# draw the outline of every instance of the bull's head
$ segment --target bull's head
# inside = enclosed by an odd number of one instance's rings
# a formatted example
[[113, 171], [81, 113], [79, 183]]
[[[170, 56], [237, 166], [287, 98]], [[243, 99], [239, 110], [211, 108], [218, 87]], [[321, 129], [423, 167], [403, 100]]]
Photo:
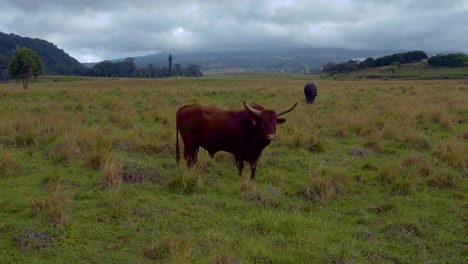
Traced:
[[254, 116], [254, 119], [252, 119], [253, 124], [258, 124], [260, 127], [262, 136], [267, 140], [271, 141], [275, 139], [276, 135], [276, 124], [281, 124], [287, 121], [283, 118], [278, 118], [278, 117], [287, 113], [293, 110], [297, 106], [296, 102], [291, 108], [280, 111], [274, 111], [265, 109], [257, 105], [253, 107], [246, 104], [244, 100], [244, 106], [246, 110]]

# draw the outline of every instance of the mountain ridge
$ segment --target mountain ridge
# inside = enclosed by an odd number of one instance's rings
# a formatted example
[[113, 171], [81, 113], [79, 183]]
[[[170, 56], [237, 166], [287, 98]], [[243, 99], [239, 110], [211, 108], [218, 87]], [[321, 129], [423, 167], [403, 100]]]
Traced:
[[[279, 48], [267, 48], [244, 50], [204, 51], [182, 52], [163, 52], [142, 56], [132, 57], [137, 67], [144, 68], [151, 64], [157, 67], [168, 67], [168, 56], [172, 53], [173, 65], [179, 64], [183, 66], [192, 65], [200, 65], [203, 72], [304, 72], [320, 73], [321, 67], [330, 62], [339, 63], [354, 59], [364, 59], [370, 57], [376, 58], [397, 53], [405, 52], [411, 50], [377, 50], [337, 48], [277, 47]], [[81, 63], [54, 44], [41, 39], [18, 36], [12, 33], [8, 34], [0, 32], [0, 57], [3, 61], [0, 65], [6, 67], [7, 58], [10, 58], [16, 46], [31, 48], [40, 56], [47, 69], [47, 73], [69, 75], [69, 74], [84, 75], [87, 71], [86, 67], [90, 68], [100, 62], [88, 63]], [[429, 57], [442, 52], [425, 51]], [[114, 62], [126, 60], [126, 58], [108, 60]]]
[[55, 44], [42, 39], [26, 37], [23, 37], [12, 33], [8, 34], [0, 32], [0, 55], [10, 59], [17, 46], [29, 48], [33, 50], [41, 59], [46, 68], [47, 73], [56, 74], [78, 74], [85, 71], [86, 67], [77, 60], [66, 53], [63, 49], [59, 49]]
[[[173, 64], [183, 64], [181, 65], [194, 64], [201, 65], [203, 71], [229, 70], [262, 71], [289, 71], [305, 65], [310, 68], [314, 68], [318, 69], [328, 62], [340, 62], [344, 60], [373, 56], [385, 55], [397, 51], [385, 50], [378, 51], [368, 50], [355, 50], [340, 48], [276, 48], [271, 49], [262, 49], [235, 51], [208, 51], [186, 52], [164, 52], [142, 56], [134, 57], [135, 64], [139, 67], [147, 67], [150, 63], [154, 66], [167, 66], [169, 53], [173, 55]], [[95, 65], [98, 61], [94, 63], [83, 63], [89, 67]], [[124, 60], [124, 58], [112, 60], [113, 61], [119, 61]]]
[[[319, 72], [322, 66], [330, 62], [338, 63], [347, 61], [353, 59], [364, 59], [370, 57], [377, 58], [383, 56], [410, 51], [408, 50], [357, 50], [342, 48], [315, 48], [294, 47], [290, 48], [277, 48], [261, 49], [226, 51], [206, 51], [184, 52], [162, 52], [143, 56], [133, 57], [135, 64], [139, 67], [147, 67], [150, 63], [154, 66], [163, 67], [168, 65], [168, 56], [172, 53], [173, 64], [187, 65], [192, 64], [200, 65], [203, 72], [229, 71], [233, 72], [252, 71], [279, 72], [299, 72], [306, 69], [313, 72]], [[82, 64], [91, 67], [99, 62]], [[429, 51], [425, 52], [430, 56], [437, 53]], [[125, 58], [110, 60], [113, 61], [121, 61]]]

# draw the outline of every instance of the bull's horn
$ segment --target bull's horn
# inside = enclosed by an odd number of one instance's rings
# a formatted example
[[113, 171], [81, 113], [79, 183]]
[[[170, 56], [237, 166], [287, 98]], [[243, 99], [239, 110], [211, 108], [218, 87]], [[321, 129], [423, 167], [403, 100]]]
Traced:
[[297, 101], [293, 106], [288, 109], [280, 111], [276, 111], [277, 116], [280, 116], [285, 114], [291, 111], [297, 106]]
[[261, 113], [262, 112], [258, 110], [251, 107], [247, 105], [245, 101], [243, 103], [246, 110], [250, 112], [259, 117], [260, 117]]

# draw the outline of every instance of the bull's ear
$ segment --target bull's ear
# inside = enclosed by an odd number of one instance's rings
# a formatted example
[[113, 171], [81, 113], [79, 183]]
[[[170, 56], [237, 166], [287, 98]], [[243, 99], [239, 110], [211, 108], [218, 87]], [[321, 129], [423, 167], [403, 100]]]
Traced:
[[280, 119], [277, 119], [277, 124], [282, 124], [286, 122], [286, 119], [282, 118], [278, 118]]

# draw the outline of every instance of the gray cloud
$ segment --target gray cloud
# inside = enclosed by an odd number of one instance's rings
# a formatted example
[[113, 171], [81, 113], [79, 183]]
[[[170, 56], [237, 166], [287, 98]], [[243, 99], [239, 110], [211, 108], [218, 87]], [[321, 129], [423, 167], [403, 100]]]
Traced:
[[423, 1], [401, 0], [335, 0], [325, 1], [285, 0], [189, 1], [176, 0], [168, 1], [121, 1], [117, 0], [93, 1], [89, 0], [79, 1], [53, 0], [34, 1], [20, 0], [0, 0], [0, 31], [19, 35], [44, 39], [52, 42], [80, 61], [99, 60], [144, 55], [160, 51], [227, 50], [287, 46], [326, 47], [338, 47], [362, 49], [419, 49], [435, 51], [456, 50], [468, 52], [468, 0], [427, 0]]

